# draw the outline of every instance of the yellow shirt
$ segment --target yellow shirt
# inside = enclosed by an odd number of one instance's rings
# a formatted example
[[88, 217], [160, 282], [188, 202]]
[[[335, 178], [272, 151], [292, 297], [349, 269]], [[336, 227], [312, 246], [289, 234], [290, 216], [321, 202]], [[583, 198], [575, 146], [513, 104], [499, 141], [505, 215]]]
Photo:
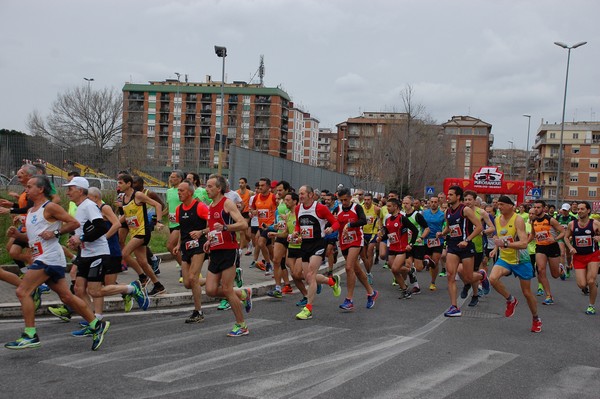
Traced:
[[372, 204], [370, 209], [367, 209], [364, 205], [363, 208], [367, 220], [367, 224], [363, 226], [363, 232], [366, 234], [373, 234], [377, 232], [377, 227], [379, 219], [379, 215], [375, 211], [375, 205]]
[[146, 218], [144, 206], [142, 205], [138, 205], [135, 201], [135, 191], [129, 202], [123, 206], [124, 215], [129, 228], [129, 232], [131, 236], [141, 235], [145, 235], [145, 222]]

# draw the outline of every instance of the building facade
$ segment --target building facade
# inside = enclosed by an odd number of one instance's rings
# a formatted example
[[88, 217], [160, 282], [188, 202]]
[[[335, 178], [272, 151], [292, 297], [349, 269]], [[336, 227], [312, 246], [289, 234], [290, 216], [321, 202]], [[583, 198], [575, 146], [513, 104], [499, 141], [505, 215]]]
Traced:
[[318, 147], [317, 166], [326, 169], [334, 171], [336, 170], [337, 152], [338, 145], [337, 138], [337, 134], [330, 128], [319, 128]]
[[278, 88], [270, 88], [243, 82], [225, 83], [224, 88], [224, 102], [221, 98], [221, 82], [215, 82], [208, 77], [205, 83], [184, 82], [169, 80], [144, 84], [126, 84], [123, 88], [123, 143], [120, 158], [121, 166], [141, 169], [165, 180], [172, 169], [180, 169], [197, 172], [204, 177], [216, 172], [220, 145], [224, 150], [222, 161], [223, 171], [227, 175], [227, 148], [232, 144], [282, 158], [288, 158], [289, 97], [287, 93]]
[[565, 123], [563, 137], [563, 153], [561, 171], [561, 183], [559, 193], [558, 180], [558, 173], [561, 124], [546, 124], [542, 122], [537, 132], [534, 147], [536, 153], [534, 157], [537, 179], [536, 184], [542, 189], [542, 198], [554, 202], [558, 197], [558, 202], [579, 200], [598, 201], [598, 167], [600, 159], [600, 122], [577, 122]]
[[451, 163], [454, 171], [449, 171], [449, 177], [471, 178], [473, 174], [481, 168], [488, 165], [490, 154], [490, 150], [493, 144], [493, 136], [491, 133], [492, 125], [481, 120], [470, 116], [454, 116], [442, 125], [444, 132], [450, 151]]

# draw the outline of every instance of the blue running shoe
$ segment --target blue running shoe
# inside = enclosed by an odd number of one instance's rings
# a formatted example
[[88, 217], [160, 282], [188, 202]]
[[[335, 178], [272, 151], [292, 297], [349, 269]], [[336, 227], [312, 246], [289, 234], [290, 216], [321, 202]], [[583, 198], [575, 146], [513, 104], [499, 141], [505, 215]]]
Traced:
[[135, 288], [132, 295], [136, 300], [138, 304], [139, 308], [145, 311], [149, 305], [149, 299], [148, 294], [146, 288], [142, 286], [140, 282], [136, 280], [130, 284]]
[[93, 336], [94, 332], [93, 331], [90, 327], [86, 325], [79, 330], [74, 331], [70, 334], [73, 336], [78, 337], [85, 337], [89, 336], [89, 337]]
[[339, 305], [339, 308], [343, 310], [349, 311], [353, 311], [354, 309], [353, 301], [350, 299], [346, 298], [343, 303], [344, 304]]
[[303, 307], [307, 305], [307, 298], [305, 297], [304, 296], [301, 300], [296, 303], [296, 306], [301, 307]]
[[479, 270], [479, 271], [482, 276], [482, 280], [481, 281], [484, 295], [488, 295], [490, 291], [490, 283], [488, 278], [487, 273], [484, 269]]
[[239, 324], [236, 323], [233, 328], [227, 335], [229, 337], [234, 337], [245, 336], [249, 334], [249, 330], [247, 326], [243, 326]]
[[375, 304], [375, 300], [378, 298], [379, 294], [377, 290], [374, 290], [372, 295], [368, 295], [367, 298], [367, 302], [366, 307], [367, 309], [371, 309], [373, 308]]
[[322, 290], [322, 284], [317, 284], [316, 293], [316, 294], [320, 294]]
[[111, 323], [108, 321], [98, 321], [95, 330], [93, 330], [93, 339], [92, 350], [95, 351], [99, 349], [103, 342], [104, 336], [108, 331], [110, 327]]
[[444, 314], [445, 317], [460, 317], [462, 314], [459, 308], [453, 305], [450, 306], [450, 307]]
[[[250, 288], [246, 288], [246, 299], [243, 301], [245, 308], [246, 313], [249, 313], [252, 309], [252, 289]], [[246, 335], [248, 334], [243, 334]]]
[[23, 333], [20, 338], [14, 341], [6, 343], [4, 347], [8, 349], [19, 350], [17, 349], [39, 348], [41, 344], [36, 333], [31, 339], [26, 333]]
[[40, 291], [42, 294], [46, 294], [50, 293], [51, 289], [49, 287], [45, 282], [38, 287]]
[[553, 298], [550, 296], [546, 296], [546, 297], [542, 303], [544, 305], [553, 305], [554, 303]]

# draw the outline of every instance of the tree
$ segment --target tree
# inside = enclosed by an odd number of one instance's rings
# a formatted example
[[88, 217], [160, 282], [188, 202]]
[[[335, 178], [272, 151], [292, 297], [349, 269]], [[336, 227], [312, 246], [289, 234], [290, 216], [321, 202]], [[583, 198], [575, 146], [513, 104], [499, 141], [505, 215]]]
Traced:
[[90, 86], [83, 85], [59, 94], [56, 100], [52, 104], [49, 115], [45, 118], [35, 109], [28, 117], [27, 126], [32, 134], [47, 138], [64, 149], [81, 148], [89, 148], [84, 159], [95, 168], [103, 169], [121, 135], [123, 106], [122, 95], [114, 89], [92, 90]]

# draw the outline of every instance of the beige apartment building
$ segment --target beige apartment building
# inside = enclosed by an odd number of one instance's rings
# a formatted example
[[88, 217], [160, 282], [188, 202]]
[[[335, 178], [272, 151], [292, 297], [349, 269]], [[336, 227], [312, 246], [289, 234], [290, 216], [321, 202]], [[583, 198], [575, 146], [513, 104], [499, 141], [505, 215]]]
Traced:
[[[598, 201], [598, 178], [600, 155], [600, 122], [566, 122], [564, 127], [563, 140], [563, 153], [560, 190], [558, 194], [559, 202], [577, 200]], [[557, 183], [561, 124], [546, 124], [542, 122], [537, 132], [535, 143], [533, 147], [537, 152], [534, 158], [537, 179], [536, 183], [542, 190], [542, 198], [554, 202], [557, 197]]]
[[478, 171], [481, 167], [488, 166], [490, 155], [490, 150], [493, 144], [494, 138], [491, 133], [492, 125], [477, 118], [469, 116], [454, 116], [442, 125], [444, 131], [444, 135], [450, 150], [451, 163], [453, 170], [449, 170], [448, 177], [454, 177], [467, 179], [472, 178], [473, 174]]

